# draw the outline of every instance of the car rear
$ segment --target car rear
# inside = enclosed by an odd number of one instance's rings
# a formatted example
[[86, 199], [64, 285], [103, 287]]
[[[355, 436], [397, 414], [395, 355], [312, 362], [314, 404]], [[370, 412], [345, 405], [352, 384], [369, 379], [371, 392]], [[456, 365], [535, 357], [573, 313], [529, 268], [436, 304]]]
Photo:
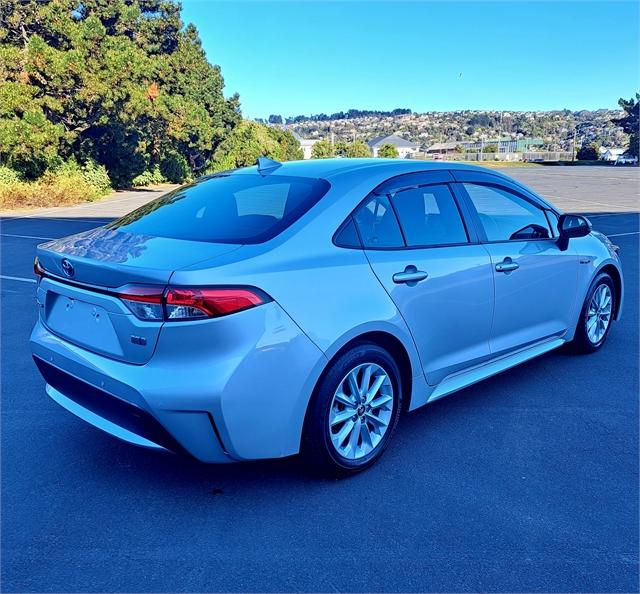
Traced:
[[[280, 176], [266, 177], [257, 173], [215, 175], [162, 197], [107, 226], [39, 246], [35, 268], [38, 278], [37, 299], [39, 314], [31, 339], [33, 356], [47, 384], [47, 392], [58, 403], [86, 421], [126, 441], [153, 448], [185, 450], [203, 461], [220, 462], [228, 460], [284, 456], [296, 451], [300, 427], [290, 427], [289, 418], [300, 414], [303, 390], [312, 369], [321, 365], [323, 355], [265, 290], [252, 284], [251, 273], [239, 283], [221, 283], [221, 271], [257, 251], [307, 212], [329, 188], [326, 181], [308, 178]], [[171, 282], [176, 272], [196, 266], [201, 272], [196, 283], [181, 285]], [[287, 361], [287, 373], [273, 373]]]

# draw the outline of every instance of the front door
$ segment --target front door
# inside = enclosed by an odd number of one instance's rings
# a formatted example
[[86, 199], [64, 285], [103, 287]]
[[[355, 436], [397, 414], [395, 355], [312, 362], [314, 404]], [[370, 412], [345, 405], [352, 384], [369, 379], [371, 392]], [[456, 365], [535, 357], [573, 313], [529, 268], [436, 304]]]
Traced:
[[495, 284], [495, 309], [490, 342], [492, 354], [498, 355], [550, 337], [562, 336], [569, 328], [576, 297], [578, 269], [578, 257], [571, 247], [564, 251], [558, 247], [557, 236], [543, 205], [536, 203], [514, 189], [497, 184], [467, 182], [455, 186], [457, 192], [464, 191], [477, 217], [485, 246], [490, 255]]

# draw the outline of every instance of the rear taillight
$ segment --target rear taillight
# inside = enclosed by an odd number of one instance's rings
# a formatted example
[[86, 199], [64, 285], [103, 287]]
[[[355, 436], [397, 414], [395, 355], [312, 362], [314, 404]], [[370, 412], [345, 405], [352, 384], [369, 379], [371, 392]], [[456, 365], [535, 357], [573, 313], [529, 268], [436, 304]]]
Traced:
[[164, 320], [163, 298], [163, 288], [142, 286], [133, 286], [129, 285], [122, 288], [121, 292], [116, 294], [125, 304], [139, 319], [153, 321], [160, 321]]
[[43, 269], [40, 264], [37, 255], [34, 261], [33, 267], [34, 269], [34, 273], [36, 276], [39, 282], [45, 274], [44, 269]]
[[265, 295], [253, 289], [243, 288], [169, 288], [165, 294], [165, 307], [168, 320], [189, 319], [208, 317], [219, 317], [247, 309], [265, 303]]
[[246, 287], [233, 288], [189, 287], [171, 287], [162, 292], [158, 288], [141, 286], [126, 286], [117, 295], [139, 319], [153, 321], [181, 321], [220, 317], [254, 307], [270, 301], [269, 297], [258, 289]]

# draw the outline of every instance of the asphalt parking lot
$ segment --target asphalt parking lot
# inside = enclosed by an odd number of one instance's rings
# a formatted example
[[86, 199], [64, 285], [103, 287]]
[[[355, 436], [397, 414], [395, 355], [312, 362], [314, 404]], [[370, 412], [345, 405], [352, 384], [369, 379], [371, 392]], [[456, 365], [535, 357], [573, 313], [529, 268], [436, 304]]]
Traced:
[[2, 320], [1, 511], [1, 590], [7, 592], [132, 591], [534, 591], [629, 592], [638, 590], [638, 367], [639, 169], [542, 167], [505, 170], [567, 210], [592, 214], [592, 223], [620, 246], [627, 284], [624, 318], [613, 326], [607, 346], [595, 355], [578, 357], [560, 349], [403, 417], [390, 449], [373, 469], [345, 481], [315, 479], [297, 459], [212, 467], [172, 455], [151, 452], [121, 443], [83, 423], [48, 399], [29, 354], [28, 337], [36, 315], [31, 267], [37, 243], [97, 226], [154, 196], [143, 193], [123, 194], [112, 201], [10, 217], [0, 220]]

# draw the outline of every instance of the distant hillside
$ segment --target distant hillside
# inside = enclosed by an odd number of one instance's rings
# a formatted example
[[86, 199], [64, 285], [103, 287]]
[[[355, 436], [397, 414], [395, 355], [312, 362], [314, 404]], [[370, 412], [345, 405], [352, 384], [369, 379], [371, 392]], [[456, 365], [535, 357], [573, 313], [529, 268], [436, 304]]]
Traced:
[[546, 150], [570, 150], [576, 130], [576, 146], [596, 142], [604, 146], [627, 147], [629, 137], [610, 120], [623, 116], [622, 110], [572, 111], [568, 110], [515, 112], [511, 111], [464, 111], [413, 113], [407, 109], [398, 109], [390, 112], [351, 110], [330, 115], [300, 116], [285, 119], [286, 127], [305, 138], [328, 138], [332, 132], [336, 140], [370, 139], [374, 137], [393, 133], [418, 143], [425, 148], [436, 142], [450, 142], [504, 137], [521, 138], [542, 138]]

